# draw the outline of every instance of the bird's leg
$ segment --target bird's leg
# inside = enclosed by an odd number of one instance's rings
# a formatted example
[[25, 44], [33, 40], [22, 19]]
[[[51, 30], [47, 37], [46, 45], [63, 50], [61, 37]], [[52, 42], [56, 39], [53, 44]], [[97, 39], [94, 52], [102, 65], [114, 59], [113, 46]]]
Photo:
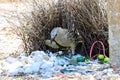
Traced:
[[71, 47], [71, 53], [70, 58], [72, 58], [72, 57], [75, 53], [75, 49], [76, 45], [74, 44], [72, 44]]

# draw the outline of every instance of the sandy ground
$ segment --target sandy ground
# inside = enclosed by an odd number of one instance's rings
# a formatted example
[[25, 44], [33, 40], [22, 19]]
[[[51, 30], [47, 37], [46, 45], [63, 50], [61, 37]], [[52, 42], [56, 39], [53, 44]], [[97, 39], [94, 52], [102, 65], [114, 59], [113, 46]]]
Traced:
[[14, 27], [16, 26], [11, 26], [6, 20], [4, 17], [7, 13], [9, 13], [18, 9], [17, 6], [19, 6], [14, 3], [13, 4], [9, 3], [0, 3], [0, 59], [8, 56], [12, 54], [16, 54], [20, 53], [21, 50], [22, 52], [21, 48], [22, 50], [21, 46], [22, 48], [22, 42], [18, 36], [16, 34], [14, 30]]

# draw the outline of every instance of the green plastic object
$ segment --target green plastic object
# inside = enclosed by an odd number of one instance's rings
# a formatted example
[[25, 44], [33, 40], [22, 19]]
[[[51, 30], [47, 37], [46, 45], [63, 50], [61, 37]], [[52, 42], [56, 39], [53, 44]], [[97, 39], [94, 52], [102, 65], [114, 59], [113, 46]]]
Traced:
[[110, 62], [110, 60], [107, 56], [105, 59], [104, 57], [104, 62], [106, 63]]
[[86, 63], [86, 64], [90, 64], [90, 61], [89, 61], [87, 62]]
[[77, 62], [84, 62], [85, 61], [85, 57], [78, 57], [77, 60]]
[[104, 60], [104, 55], [100, 54], [100, 56], [99, 54], [97, 58], [99, 58], [97, 59], [101, 61]]
[[15, 80], [24, 80], [20, 77], [19, 77]]

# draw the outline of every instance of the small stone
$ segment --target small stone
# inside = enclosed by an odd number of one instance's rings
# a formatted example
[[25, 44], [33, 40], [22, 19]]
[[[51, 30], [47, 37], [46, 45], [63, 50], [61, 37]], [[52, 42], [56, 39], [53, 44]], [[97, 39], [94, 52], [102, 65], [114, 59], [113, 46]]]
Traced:
[[16, 80], [12, 77], [8, 77], [7, 80]]
[[92, 64], [88, 67], [92, 70], [96, 70], [100, 68], [101, 67], [97, 64]]

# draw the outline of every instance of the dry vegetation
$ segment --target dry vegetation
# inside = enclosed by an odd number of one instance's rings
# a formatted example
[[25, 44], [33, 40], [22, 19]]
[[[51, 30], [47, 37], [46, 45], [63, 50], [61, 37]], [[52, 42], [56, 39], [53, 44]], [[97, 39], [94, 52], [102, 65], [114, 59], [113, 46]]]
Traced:
[[[19, 18], [19, 21], [21, 26], [16, 28], [19, 29], [19, 35], [22, 39], [24, 43], [26, 52], [29, 53], [34, 50], [46, 50], [49, 48], [47, 47], [46, 46], [44, 40], [49, 39], [50, 39], [50, 32], [54, 27], [58, 26], [69, 29], [69, 30], [74, 29], [78, 31], [82, 37], [83, 39], [83, 43], [78, 45], [76, 49], [77, 52], [80, 51], [83, 53], [88, 53], [92, 43], [96, 40], [102, 40], [105, 45], [107, 53], [108, 54], [108, 33], [108, 23], [107, 14], [105, 10], [102, 6], [100, 2], [97, 0], [58, 0], [58, 2], [53, 1], [55, 0], [50, 0], [50, 2], [44, 0], [44, 2], [43, 2], [40, 0], [31, 0], [33, 1], [32, 3], [28, 2], [25, 4], [30, 6], [30, 8], [33, 8], [29, 15], [28, 13], [24, 14], [22, 14], [23, 18]], [[94, 50], [94, 53], [97, 53], [102, 51], [102, 49], [99, 44], [97, 44]], [[79, 42], [79, 37], [78, 40]]]

